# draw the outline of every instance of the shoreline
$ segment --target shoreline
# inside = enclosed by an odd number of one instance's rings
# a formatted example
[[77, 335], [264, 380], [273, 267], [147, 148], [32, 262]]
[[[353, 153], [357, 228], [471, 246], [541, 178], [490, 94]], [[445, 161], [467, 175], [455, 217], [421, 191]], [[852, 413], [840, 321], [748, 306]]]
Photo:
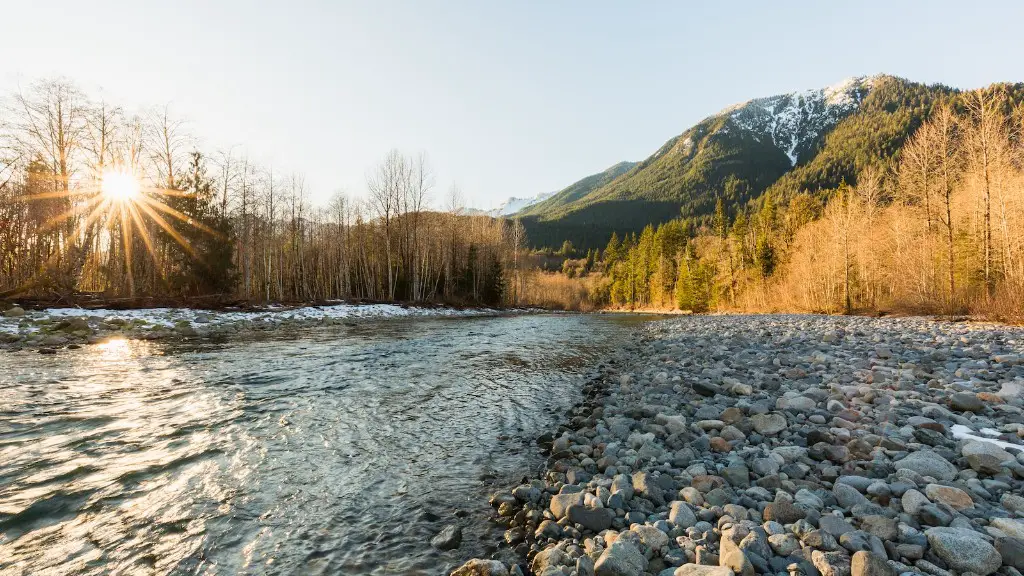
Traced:
[[262, 332], [343, 324], [372, 319], [424, 317], [444, 318], [494, 316], [505, 314], [540, 313], [535, 309], [508, 309], [370, 303], [346, 303], [334, 302], [315, 305], [289, 306], [267, 306], [256, 309], [211, 311], [206, 309], [165, 307], [113, 309], [103, 308], [61, 308], [25, 309], [17, 306], [6, 310], [0, 316], [0, 350], [34, 350], [43, 354], [53, 354], [60, 349], [73, 349], [114, 339], [165, 341], [190, 341], [224, 337], [245, 332]]
[[473, 559], [451, 573], [457, 576], [534, 574], [548, 576], [751, 576], [755, 573], [813, 576], [890, 576], [917, 573], [939, 576], [996, 573], [1017, 576], [1024, 567], [1024, 404], [1024, 331], [1016, 327], [908, 318], [749, 316], [685, 316], [651, 323], [600, 367], [600, 376], [584, 383], [582, 400], [555, 430], [536, 439], [549, 458], [543, 473], [491, 497], [496, 522], [504, 528], [506, 546], [490, 559]]

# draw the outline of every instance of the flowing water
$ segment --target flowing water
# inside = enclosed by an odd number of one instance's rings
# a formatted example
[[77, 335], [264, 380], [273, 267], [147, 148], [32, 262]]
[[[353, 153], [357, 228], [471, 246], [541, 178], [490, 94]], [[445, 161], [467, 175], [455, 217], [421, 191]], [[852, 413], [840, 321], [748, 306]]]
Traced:
[[[553, 427], [578, 397], [579, 383], [613, 346], [628, 336], [635, 319], [573, 314], [481, 318], [360, 321], [351, 325], [193, 344], [114, 341], [48, 357], [28, 352], [0, 353], [0, 574], [439, 574], [469, 557], [491, 553], [501, 535], [487, 520], [487, 494], [538, 469], [543, 461], [531, 439]], [[445, 553], [431, 548], [429, 538], [451, 522], [465, 527], [461, 548]]]

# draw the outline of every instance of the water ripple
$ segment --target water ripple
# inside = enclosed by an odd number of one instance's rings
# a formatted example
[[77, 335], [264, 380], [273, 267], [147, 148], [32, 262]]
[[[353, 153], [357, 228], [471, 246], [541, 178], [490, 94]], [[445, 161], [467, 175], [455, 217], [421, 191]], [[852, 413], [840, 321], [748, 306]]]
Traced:
[[[583, 316], [533, 316], [527, 317], [369, 321], [284, 335], [258, 335], [215, 344], [182, 345], [136, 342], [115, 342], [49, 357], [22, 352], [0, 356], [4, 401], [0, 413], [0, 574], [437, 574], [493, 546], [500, 534], [492, 533], [486, 519], [486, 491], [540, 464], [539, 456], [521, 440], [542, 433], [577, 397], [578, 377], [628, 329], [622, 320]], [[467, 539], [459, 550], [440, 553], [428, 541], [444, 524], [454, 522], [464, 525]]]

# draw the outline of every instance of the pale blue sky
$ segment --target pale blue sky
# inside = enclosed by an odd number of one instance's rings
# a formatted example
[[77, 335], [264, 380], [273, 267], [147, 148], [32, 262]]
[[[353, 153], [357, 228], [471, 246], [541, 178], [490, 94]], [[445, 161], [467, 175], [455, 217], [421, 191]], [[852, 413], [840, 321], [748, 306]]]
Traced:
[[700, 119], [728, 105], [754, 97], [828, 85], [850, 76], [887, 72], [920, 81], [971, 88], [997, 81], [1024, 81], [1024, 2], [720, 2], [688, 5], [681, 2], [312, 1], [85, 1], [5, 2], [0, 23], [0, 88], [5, 92], [40, 77], [62, 75], [129, 108], [170, 103], [209, 148], [237, 145], [280, 171], [303, 172], [314, 195], [323, 199], [338, 188], [363, 195], [366, 171], [390, 149], [429, 153], [437, 178], [435, 197], [440, 198], [454, 180], [475, 207], [489, 207], [512, 195], [525, 196], [559, 188], [621, 160], [639, 160]]

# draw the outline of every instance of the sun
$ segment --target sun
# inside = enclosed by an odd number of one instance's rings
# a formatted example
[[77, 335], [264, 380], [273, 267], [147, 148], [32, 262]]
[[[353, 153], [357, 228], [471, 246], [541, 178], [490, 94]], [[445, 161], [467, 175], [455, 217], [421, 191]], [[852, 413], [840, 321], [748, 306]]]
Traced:
[[103, 172], [100, 189], [104, 197], [109, 201], [118, 203], [133, 202], [140, 196], [140, 186], [138, 181], [134, 175], [127, 171], [120, 169], [110, 169]]

